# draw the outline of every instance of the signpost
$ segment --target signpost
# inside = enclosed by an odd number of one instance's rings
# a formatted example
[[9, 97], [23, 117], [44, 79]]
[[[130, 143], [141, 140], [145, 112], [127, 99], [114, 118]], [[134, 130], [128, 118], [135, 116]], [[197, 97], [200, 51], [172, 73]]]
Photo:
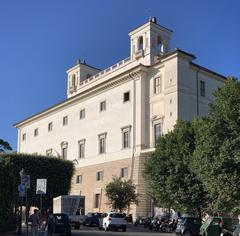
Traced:
[[36, 192], [37, 196], [39, 193], [40, 197], [40, 214], [42, 214], [42, 195], [45, 194], [46, 194], [47, 188], [47, 179], [37, 179]]
[[27, 189], [30, 189], [30, 175], [27, 175], [24, 170], [23, 168], [19, 173], [21, 181], [21, 183], [18, 187], [19, 195], [21, 198], [21, 209], [20, 207], [21, 213], [20, 211], [21, 216], [19, 233], [21, 234], [22, 230], [21, 226], [22, 220], [22, 209], [23, 201], [23, 197], [26, 197], [26, 218], [27, 232], [27, 236], [28, 236], [28, 208], [27, 193]]

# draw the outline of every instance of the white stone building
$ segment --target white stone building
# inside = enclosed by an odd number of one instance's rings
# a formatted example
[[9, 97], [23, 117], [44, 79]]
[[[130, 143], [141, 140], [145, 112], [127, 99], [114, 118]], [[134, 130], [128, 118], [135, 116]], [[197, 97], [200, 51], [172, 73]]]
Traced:
[[71, 194], [80, 194], [86, 197], [85, 205], [86, 211], [103, 211], [109, 209], [104, 192], [104, 188], [114, 175], [132, 179], [137, 186], [137, 190], [141, 195], [141, 200], [138, 206], [133, 206], [131, 210], [134, 214], [141, 215], [150, 214], [152, 208], [150, 198], [147, 193], [147, 187], [142, 174], [144, 160], [154, 148], [156, 140], [160, 135], [172, 130], [177, 119], [190, 120], [197, 116], [207, 115], [208, 109], [208, 104], [213, 98], [213, 91], [223, 84], [225, 77], [194, 63], [195, 56], [179, 49], [170, 50], [170, 42], [172, 31], [158, 24], [155, 18], [151, 18], [148, 22], [129, 33], [131, 48], [131, 56], [104, 70], [100, 70], [78, 60], [76, 65], [67, 70], [68, 86], [66, 100], [15, 124], [18, 131], [18, 153], [35, 153], [72, 160], [76, 163], [77, 170], [73, 180]]

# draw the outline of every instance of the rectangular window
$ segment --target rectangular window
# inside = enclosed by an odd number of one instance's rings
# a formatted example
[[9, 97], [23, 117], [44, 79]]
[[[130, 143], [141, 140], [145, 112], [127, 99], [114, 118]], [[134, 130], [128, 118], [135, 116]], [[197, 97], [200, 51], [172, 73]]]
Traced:
[[159, 123], [155, 124], [154, 125], [154, 144], [156, 145], [158, 139], [161, 135], [161, 124]]
[[67, 159], [67, 147], [63, 147], [62, 150], [62, 157], [63, 159]]
[[99, 194], [95, 194], [94, 201], [94, 208], [99, 208], [100, 200], [100, 194], [98, 193]]
[[63, 126], [68, 125], [68, 116], [64, 116], [63, 119]]
[[130, 92], [125, 92], [123, 95], [123, 102], [131, 101], [130, 100]]
[[35, 137], [38, 136], [38, 128], [34, 129], [34, 135]]
[[125, 131], [123, 131], [123, 148], [129, 148], [130, 145], [128, 144], [130, 143], [129, 140], [129, 131], [127, 130]]
[[103, 133], [103, 134], [98, 135], [99, 141], [99, 154], [102, 154], [106, 152], [106, 137], [107, 133]]
[[126, 167], [122, 168], [121, 169], [121, 177], [124, 178], [124, 177], [128, 177], [128, 168]]
[[83, 110], [80, 110], [80, 119], [85, 119], [85, 109], [81, 109]]
[[84, 158], [85, 156], [85, 139], [81, 140], [77, 143], [79, 143], [79, 158]]
[[156, 77], [158, 78], [154, 78], [154, 94], [155, 94], [161, 93], [161, 77]]
[[26, 133], [23, 133], [22, 137], [22, 141], [25, 141], [26, 139]]
[[200, 95], [203, 97], [205, 97], [205, 81], [200, 80]]
[[48, 132], [52, 131], [53, 127], [53, 123], [51, 122], [49, 123], [48, 124]]
[[123, 149], [131, 147], [130, 146], [130, 135], [131, 125], [129, 125], [121, 128], [122, 132], [122, 147]]
[[98, 181], [102, 181], [103, 179], [103, 171], [98, 171], [96, 175], [96, 180]]
[[52, 149], [48, 149], [47, 151], [46, 149], [46, 156], [52, 156]]
[[76, 178], [76, 182], [77, 184], [81, 184], [82, 182], [82, 175], [77, 175]]
[[100, 110], [101, 112], [106, 110], [106, 101], [102, 101], [101, 103], [100, 101]]

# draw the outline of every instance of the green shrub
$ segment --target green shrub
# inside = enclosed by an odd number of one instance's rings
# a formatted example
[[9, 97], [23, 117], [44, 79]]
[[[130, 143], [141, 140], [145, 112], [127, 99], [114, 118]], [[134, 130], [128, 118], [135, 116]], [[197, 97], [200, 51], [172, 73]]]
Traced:
[[36, 179], [41, 178], [47, 178], [47, 194], [43, 196], [43, 207], [48, 208], [52, 207], [52, 202], [53, 198], [62, 195], [67, 195], [70, 190], [72, 177], [74, 173], [74, 166], [72, 162], [66, 160], [62, 160], [52, 157], [48, 157], [36, 155], [22, 154], [0, 154], [0, 227], [9, 220], [9, 215], [11, 215], [14, 207], [20, 205], [20, 200], [18, 192], [18, 186], [20, 183], [20, 177], [19, 173], [23, 167], [25, 171], [30, 177], [31, 187], [27, 190], [28, 200], [28, 206], [39, 206], [40, 197], [36, 193]]

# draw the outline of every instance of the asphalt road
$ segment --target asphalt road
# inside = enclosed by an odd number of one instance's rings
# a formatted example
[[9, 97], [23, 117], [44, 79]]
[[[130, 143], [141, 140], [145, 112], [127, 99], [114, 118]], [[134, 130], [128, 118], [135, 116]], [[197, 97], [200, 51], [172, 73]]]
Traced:
[[127, 232], [115, 231], [110, 231], [106, 232], [102, 230], [98, 230], [98, 227], [91, 227], [81, 226], [81, 229], [79, 230], [72, 230], [72, 236], [98, 236], [121, 236], [158, 236], [156, 235], [163, 236], [172, 236], [176, 235], [174, 233], [170, 234], [171, 233], [165, 233], [153, 232], [147, 229], [144, 229], [143, 226], [139, 226], [135, 227], [132, 225], [128, 225]]

